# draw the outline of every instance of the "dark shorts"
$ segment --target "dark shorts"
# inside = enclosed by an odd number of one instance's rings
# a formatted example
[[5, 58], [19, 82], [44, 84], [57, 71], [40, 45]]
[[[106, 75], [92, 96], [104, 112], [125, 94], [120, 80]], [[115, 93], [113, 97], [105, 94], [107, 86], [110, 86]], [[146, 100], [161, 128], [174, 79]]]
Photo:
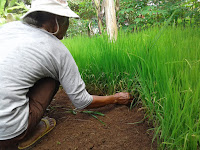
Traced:
[[20, 140], [21, 140], [26, 136], [28, 136], [31, 132], [37, 125], [40, 121], [43, 116], [46, 109], [52, 100], [54, 96], [57, 92], [59, 88], [59, 82], [51, 78], [44, 78], [35, 83], [35, 84], [29, 91], [27, 95], [28, 95], [29, 99], [29, 113], [28, 126], [27, 130], [20, 135], [14, 138], [7, 140], [1, 141], [0, 139], [0, 150], [12, 150], [16, 147]]

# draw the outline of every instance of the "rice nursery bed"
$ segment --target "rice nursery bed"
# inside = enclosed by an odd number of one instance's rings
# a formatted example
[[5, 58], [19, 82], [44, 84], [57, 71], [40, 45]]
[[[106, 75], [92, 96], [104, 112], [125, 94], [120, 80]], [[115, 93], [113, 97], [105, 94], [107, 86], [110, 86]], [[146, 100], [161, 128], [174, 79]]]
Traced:
[[200, 84], [199, 80], [200, 72], [200, 29], [196, 28], [179, 28], [167, 27], [163, 28], [155, 28], [135, 33], [129, 34], [121, 32], [116, 42], [110, 42], [107, 36], [98, 36], [90, 38], [82, 36], [66, 39], [62, 41], [68, 48], [74, 57], [86, 86], [89, 93], [99, 95], [106, 95], [115, 93], [119, 91], [128, 91], [135, 97], [133, 105], [125, 106], [109, 105], [105, 107], [91, 110], [97, 112], [97, 115], [87, 111], [75, 113], [72, 105], [69, 101], [67, 96], [61, 88], [45, 114], [57, 120], [57, 125], [54, 130], [43, 139], [42, 142], [36, 145], [32, 150], [47, 150], [74, 149], [83, 150], [87, 149], [100, 150], [124, 150], [136, 150], [140, 149], [144, 150], [155, 149], [177, 149], [186, 150], [190, 149], [194, 150], [200, 148], [200, 109], [199, 96]]
[[145, 116], [153, 125], [154, 136], [152, 140], [157, 142], [159, 149], [198, 149], [200, 140], [200, 109], [199, 96], [200, 84], [199, 80], [200, 72], [200, 28], [180, 28], [166, 27], [161, 29], [155, 28], [132, 34], [120, 33], [116, 42], [109, 42], [107, 36], [97, 36], [92, 38], [80, 36], [69, 39], [63, 40], [63, 42], [68, 48], [74, 57], [83, 78], [86, 84], [88, 91], [100, 95], [112, 94], [118, 91], [128, 91], [136, 97], [135, 100], [140, 100], [145, 111]]

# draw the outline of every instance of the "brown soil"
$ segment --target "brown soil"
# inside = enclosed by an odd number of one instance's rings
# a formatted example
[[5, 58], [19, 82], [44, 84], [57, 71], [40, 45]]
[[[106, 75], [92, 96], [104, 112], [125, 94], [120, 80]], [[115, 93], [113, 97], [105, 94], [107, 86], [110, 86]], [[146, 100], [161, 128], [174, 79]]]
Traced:
[[[144, 117], [143, 111], [139, 111], [140, 109], [140, 105], [135, 106], [131, 111], [128, 106], [116, 105], [110, 105], [100, 108], [96, 109], [92, 109], [92, 111], [97, 111], [106, 115], [104, 116], [95, 115], [106, 124], [105, 125], [95, 118], [88, 114], [79, 112], [75, 115], [69, 112], [73, 107], [67, 96], [62, 89], [60, 90], [55, 97], [48, 110], [46, 115], [54, 118], [57, 120], [57, 124], [55, 128], [38, 143], [35, 146], [32, 150], [96, 150], [145, 150], [156, 149], [156, 143], [152, 143], [153, 134], [151, 130], [147, 130], [152, 127], [145, 121], [141, 121]], [[131, 123], [140, 122], [142, 123], [131, 124]]]

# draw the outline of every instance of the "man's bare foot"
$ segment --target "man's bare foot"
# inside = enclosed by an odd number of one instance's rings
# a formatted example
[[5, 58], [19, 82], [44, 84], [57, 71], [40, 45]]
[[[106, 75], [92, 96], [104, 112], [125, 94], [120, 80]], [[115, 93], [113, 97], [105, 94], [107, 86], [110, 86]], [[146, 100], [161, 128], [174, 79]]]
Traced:
[[41, 138], [45, 135], [55, 127], [56, 123], [55, 119], [46, 117], [42, 119], [33, 131], [33, 132], [27, 135], [18, 146], [19, 149], [25, 149], [32, 146], [34, 144]]

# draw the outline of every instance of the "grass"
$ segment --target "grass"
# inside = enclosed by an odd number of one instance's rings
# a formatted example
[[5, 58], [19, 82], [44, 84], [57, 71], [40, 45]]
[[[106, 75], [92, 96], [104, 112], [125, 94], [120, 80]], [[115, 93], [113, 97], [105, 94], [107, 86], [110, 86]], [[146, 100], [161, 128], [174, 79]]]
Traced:
[[109, 42], [107, 36], [97, 36], [92, 38], [79, 36], [71, 39], [62, 40], [63, 42], [68, 48], [72, 54], [77, 64], [89, 91], [93, 92], [94, 91], [100, 95], [112, 94], [118, 91], [127, 91], [135, 95], [139, 92], [139, 97], [142, 101], [150, 120], [152, 121], [155, 127], [155, 137], [158, 141], [160, 149], [198, 149], [200, 140], [200, 97], [199, 93], [200, 89], [200, 84], [199, 80], [200, 74], [200, 29], [196, 28], [177, 28], [167, 27], [162, 30], [155, 28], [140, 32], [131, 34], [120, 33], [118, 39], [115, 43]]

